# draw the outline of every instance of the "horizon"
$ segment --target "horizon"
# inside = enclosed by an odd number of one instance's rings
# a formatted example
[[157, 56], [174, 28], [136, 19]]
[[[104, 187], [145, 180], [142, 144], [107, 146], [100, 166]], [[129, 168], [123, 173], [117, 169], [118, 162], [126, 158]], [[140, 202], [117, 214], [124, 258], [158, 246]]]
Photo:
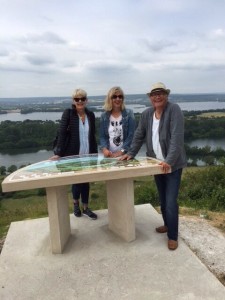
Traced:
[[[32, 99], [49, 98], [66, 98], [70, 99], [73, 97], [71, 96], [36, 96], [38, 97], [32, 96], [26, 96], [22, 97], [0, 97], [0, 100], [4, 100], [25, 99]], [[196, 95], [225, 95], [225, 92], [211, 92], [209, 93], [205, 92], [199, 93], [201, 92], [191, 93], [173, 93], [171, 92], [169, 96], [176, 96], [185, 95], [189, 96]], [[148, 95], [145, 93], [131, 93], [129, 94], [125, 93], [125, 97], [128, 96], [133, 96], [137, 95], [146, 96]], [[107, 96], [105, 95], [88, 95], [87, 98], [105, 97]]]

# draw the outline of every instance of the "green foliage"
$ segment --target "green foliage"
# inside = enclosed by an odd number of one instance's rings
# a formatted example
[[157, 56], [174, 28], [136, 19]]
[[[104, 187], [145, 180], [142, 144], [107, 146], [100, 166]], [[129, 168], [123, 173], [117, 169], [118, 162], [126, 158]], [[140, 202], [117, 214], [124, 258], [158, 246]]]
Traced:
[[10, 165], [12, 166], [8, 167], [7, 171], [10, 173], [12, 173], [16, 171], [17, 170], [17, 166], [15, 165]]
[[1, 201], [0, 214], [0, 227], [2, 226], [6, 226], [10, 225], [11, 222], [16, 221], [27, 219], [37, 218], [47, 216], [47, 203], [44, 197], [37, 197], [31, 196], [33, 197], [29, 197], [21, 199], [11, 199], [3, 200]]
[[0, 166], [0, 175], [5, 175], [6, 173], [6, 167], [4, 166]]
[[225, 211], [225, 170], [224, 166], [212, 166], [205, 168], [198, 168], [194, 171], [186, 171], [183, 177], [180, 190], [179, 197], [179, 201], [182, 206], [193, 207], [196, 209], [206, 209], [214, 211]]
[[[224, 166], [210, 166], [212, 167], [198, 168], [188, 168], [184, 170], [178, 199], [180, 206], [189, 207], [195, 210], [204, 210], [207, 216], [207, 211], [225, 211], [225, 170]], [[2, 193], [0, 188], [0, 237], [6, 233], [11, 222], [20, 220], [44, 217], [48, 215], [47, 210], [47, 203], [44, 189], [29, 190], [10, 193]], [[159, 206], [158, 195], [153, 176], [137, 178], [134, 182], [134, 191], [135, 205], [149, 203], [155, 207]], [[106, 186], [105, 182], [97, 182], [91, 183], [90, 194], [90, 206], [92, 210], [107, 209], [107, 204]], [[71, 193], [71, 187], [68, 185], [68, 193], [70, 214], [73, 210], [73, 203]], [[2, 181], [4, 177], [1, 175], [0, 180]]]
[[158, 200], [158, 196], [155, 184], [153, 178], [154, 177], [149, 177], [147, 181], [135, 181], [135, 189], [134, 191], [135, 205], [147, 203], [151, 203], [151, 205], [156, 206], [160, 205], [159, 204]]
[[55, 122], [51, 121], [29, 120], [26, 120], [22, 122], [18, 121], [14, 122], [10, 121], [4, 121], [0, 123], [0, 137], [1, 141], [0, 146], [0, 150], [9, 149], [26, 149], [39, 147], [43, 148], [44, 147], [52, 147], [52, 142], [56, 134], [57, 129], [59, 125]]
[[225, 134], [225, 118], [223, 117], [209, 118], [194, 118], [186, 117], [185, 120], [185, 141], [187, 142], [195, 139], [204, 138], [215, 138], [213, 139], [220, 138], [224, 138]]
[[94, 200], [98, 199], [99, 197], [99, 196], [96, 192], [92, 192], [91, 194], [91, 198]]
[[46, 190], [43, 188], [39, 188], [37, 191], [37, 195], [40, 196], [46, 196]]
[[90, 184], [90, 206], [93, 210], [106, 209], [107, 207], [107, 199], [106, 190], [106, 186], [105, 182], [95, 182]]

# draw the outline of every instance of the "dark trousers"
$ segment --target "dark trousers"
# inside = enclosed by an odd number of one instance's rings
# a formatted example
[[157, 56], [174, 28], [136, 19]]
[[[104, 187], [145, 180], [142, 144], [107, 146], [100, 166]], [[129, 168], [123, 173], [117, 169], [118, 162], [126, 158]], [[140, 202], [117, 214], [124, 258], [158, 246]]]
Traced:
[[164, 225], [168, 227], [168, 238], [173, 240], [177, 240], [178, 236], [178, 219], [179, 207], [177, 201], [180, 184], [181, 181], [182, 169], [179, 169], [171, 173], [156, 175], [154, 176], [156, 184], [158, 190], [159, 198]]
[[89, 199], [89, 195], [90, 185], [89, 183], [83, 183], [79, 184], [73, 184], [72, 187], [72, 191], [73, 199], [75, 200], [79, 200], [81, 196], [81, 200], [83, 204], [88, 204]]

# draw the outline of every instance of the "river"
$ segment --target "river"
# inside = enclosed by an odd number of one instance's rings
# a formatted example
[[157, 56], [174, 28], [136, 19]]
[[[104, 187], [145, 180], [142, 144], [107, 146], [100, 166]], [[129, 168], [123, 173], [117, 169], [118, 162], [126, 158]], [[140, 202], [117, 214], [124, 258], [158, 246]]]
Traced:
[[[42, 150], [34, 152], [29, 152], [23, 151], [23, 153], [18, 153], [8, 154], [0, 153], [0, 166], [4, 166], [7, 168], [12, 165], [16, 165], [18, 167], [32, 163], [38, 162], [47, 159], [53, 155], [53, 151]], [[14, 121], [23, 121], [27, 119], [34, 120], [50, 120], [55, 121], [60, 119], [62, 114], [61, 112], [38, 112], [34, 113], [25, 114], [15, 113], [11, 113], [0, 115], [0, 122], [7, 120]], [[204, 110], [217, 109], [225, 109], [225, 102], [218, 102], [213, 101], [209, 102], [184, 102], [178, 103], [182, 110], [192, 111], [201, 110], [204, 106]], [[213, 149], [217, 148], [221, 148], [225, 150], [225, 139], [220, 140], [206, 139], [201, 139], [188, 143], [192, 147], [194, 146], [203, 147], [207, 145]], [[145, 105], [137, 104], [129, 104], [125, 106], [132, 109], [136, 113], [141, 113], [146, 107]], [[141, 156], [145, 155], [145, 147], [143, 146], [139, 153]], [[95, 113], [96, 117], [100, 117], [101, 111]]]
[[[16, 165], [18, 168], [25, 165], [49, 159], [53, 154], [53, 151], [43, 150], [39, 150], [35, 152], [30, 152], [26, 153], [25, 150], [23, 153], [9, 154], [0, 153], [0, 166], [4, 166], [7, 168], [12, 165]], [[225, 150], [225, 139], [220, 140], [206, 139], [200, 139], [190, 142], [188, 145], [192, 147], [196, 146], [200, 148], [202, 148], [206, 146], [210, 146], [214, 151], [217, 148], [221, 148]], [[145, 156], [146, 150], [145, 145], [143, 145], [138, 154], [140, 156]]]
[[[0, 123], [7, 120], [12, 121], [23, 121], [27, 119], [34, 120], [42, 120], [44, 121], [49, 120], [53, 121], [60, 120], [62, 113], [63, 112], [35, 112], [33, 113], [24, 114], [16, 113], [0, 114]], [[225, 109], [225, 102], [222, 102], [211, 101], [207, 102], [181, 102], [177, 104], [181, 107], [182, 111], [200, 111], [204, 109], [204, 110], [208, 110]], [[131, 109], [136, 113], [141, 113], [147, 108], [145, 105], [139, 104], [126, 104], [126, 107]], [[96, 112], [94, 112], [96, 117], [100, 117], [101, 113], [101, 106], [98, 106], [100, 107], [96, 107], [100, 110]]]

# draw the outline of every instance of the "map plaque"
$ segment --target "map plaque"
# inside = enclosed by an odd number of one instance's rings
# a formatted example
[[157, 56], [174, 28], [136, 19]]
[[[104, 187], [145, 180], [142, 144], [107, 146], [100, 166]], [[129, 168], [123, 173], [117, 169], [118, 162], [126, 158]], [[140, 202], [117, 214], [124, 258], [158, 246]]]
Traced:
[[76, 183], [106, 181], [108, 210], [109, 229], [120, 236], [126, 241], [129, 242], [135, 239], [134, 200], [134, 194], [133, 179], [137, 177], [153, 175], [162, 173], [162, 169], [159, 165], [160, 161], [153, 158], [143, 157], [136, 157], [135, 159], [127, 161], [121, 161], [116, 158], [105, 158], [100, 154], [92, 154], [94, 155], [71, 156], [62, 158], [58, 160], [48, 160], [29, 165], [16, 171], [5, 178], [2, 184], [2, 191], [6, 192], [42, 188], [46, 188], [51, 241], [52, 253], [62, 253], [71, 233], [69, 214], [69, 206], [67, 194], [68, 194], [67, 185]]

